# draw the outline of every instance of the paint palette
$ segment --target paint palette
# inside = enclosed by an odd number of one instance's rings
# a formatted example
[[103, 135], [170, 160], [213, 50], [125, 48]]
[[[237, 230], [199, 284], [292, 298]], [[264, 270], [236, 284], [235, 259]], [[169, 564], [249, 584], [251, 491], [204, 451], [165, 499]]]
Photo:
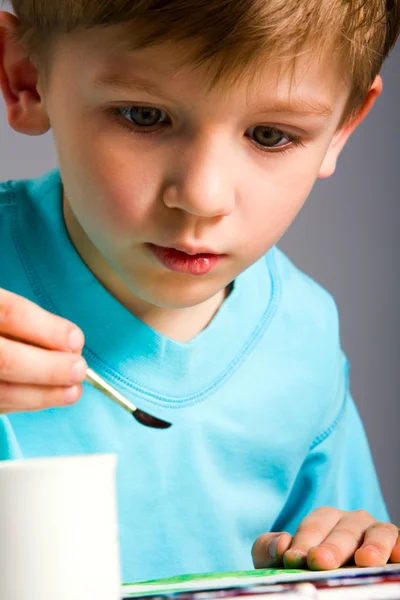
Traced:
[[123, 599], [138, 598], [146, 598], [146, 600], [232, 600], [236, 598], [240, 600], [272, 600], [279, 597], [285, 600], [298, 599], [328, 599], [351, 600], [377, 599], [400, 600], [400, 565], [393, 564], [378, 568], [357, 568], [347, 567], [331, 571], [278, 570], [270, 569], [225, 573], [211, 573], [179, 576], [169, 579], [156, 580], [123, 586]]

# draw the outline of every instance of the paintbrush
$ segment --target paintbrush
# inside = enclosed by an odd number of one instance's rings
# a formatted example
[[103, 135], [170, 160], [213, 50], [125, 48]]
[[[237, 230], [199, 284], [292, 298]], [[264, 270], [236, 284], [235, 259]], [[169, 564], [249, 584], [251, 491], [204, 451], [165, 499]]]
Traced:
[[92, 386], [103, 393], [126, 410], [140, 423], [146, 426], [159, 429], [164, 429], [169, 428], [172, 424], [157, 418], [139, 409], [135, 406], [119, 392], [94, 371], [89, 368], [87, 370], [86, 381]]

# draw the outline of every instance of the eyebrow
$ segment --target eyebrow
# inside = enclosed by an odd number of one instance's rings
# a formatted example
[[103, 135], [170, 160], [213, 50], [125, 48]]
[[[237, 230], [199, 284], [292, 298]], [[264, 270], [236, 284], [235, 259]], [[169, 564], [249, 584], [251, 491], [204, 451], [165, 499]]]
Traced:
[[301, 115], [312, 115], [326, 117], [332, 116], [333, 112], [333, 108], [329, 105], [321, 102], [314, 98], [302, 98], [294, 98], [289, 101], [284, 100], [274, 101], [271, 104], [260, 106], [260, 112], [277, 113], [295, 113]]
[[161, 86], [142, 77], [127, 77], [120, 75], [105, 75], [94, 80], [94, 86], [97, 88], [109, 88], [112, 90], [117, 92], [122, 91], [126, 91], [130, 89], [144, 92], [161, 96], [163, 95]]
[[[269, 104], [265, 104], [257, 107], [257, 112], [272, 113], [295, 113], [301, 115], [313, 115], [326, 117], [330, 117], [333, 113], [333, 108], [329, 105], [322, 102], [314, 98], [302, 98], [294, 98], [289, 101], [285, 100], [274, 100]], [[105, 75], [94, 80], [94, 86], [97, 88], [108, 88], [117, 92], [132, 90], [140, 91], [161, 97], [164, 96], [162, 88], [156, 83], [142, 77], [128, 77], [121, 75]]]

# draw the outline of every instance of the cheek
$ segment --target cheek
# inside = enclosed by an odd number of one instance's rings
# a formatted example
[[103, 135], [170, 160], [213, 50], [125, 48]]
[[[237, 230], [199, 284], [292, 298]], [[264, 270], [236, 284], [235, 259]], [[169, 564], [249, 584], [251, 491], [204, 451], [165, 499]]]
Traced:
[[79, 152], [72, 153], [64, 148], [65, 161], [64, 165], [69, 174], [64, 178], [66, 182], [66, 192], [76, 216], [86, 230], [100, 230], [112, 237], [118, 236], [122, 238], [126, 236], [132, 237], [136, 232], [142, 232], [148, 224], [154, 209], [156, 194], [154, 173], [149, 173], [141, 162], [133, 159], [134, 153], [126, 151], [124, 147], [112, 143], [112, 139], [96, 137], [95, 144], [86, 139], [80, 146]]
[[107, 164], [103, 162], [104, 168], [100, 170], [95, 169], [90, 173], [95, 193], [100, 202], [101, 219], [118, 234], [126, 231], [132, 233], [132, 230], [141, 230], [150, 219], [154, 208], [154, 195], [151, 188], [148, 184], [145, 174], [136, 168], [128, 168], [114, 156]]
[[298, 164], [292, 166], [287, 160], [285, 170], [279, 166], [268, 173], [263, 172], [258, 178], [258, 183], [245, 191], [240, 198], [241, 203], [242, 245], [244, 249], [251, 238], [250, 249], [260, 256], [280, 239], [300, 211], [310, 193], [316, 179], [318, 171], [317, 161], [310, 166], [301, 168]]

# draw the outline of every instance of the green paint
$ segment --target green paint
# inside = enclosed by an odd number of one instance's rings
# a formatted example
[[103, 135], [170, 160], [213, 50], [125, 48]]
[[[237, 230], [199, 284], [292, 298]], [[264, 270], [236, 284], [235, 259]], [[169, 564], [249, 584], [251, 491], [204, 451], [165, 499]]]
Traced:
[[216, 580], [228, 578], [259, 577], [270, 576], [280, 574], [286, 574], [289, 572], [299, 572], [299, 570], [277, 569], [258, 569], [256, 570], [252, 570], [232, 572], [226, 572], [212, 573], [214, 572], [199, 574], [191, 574], [181, 575], [169, 578], [152, 580], [147, 581], [142, 583], [161, 586], [185, 582], [201, 581], [208, 580]]
[[[234, 586], [246, 586], [246, 580], [254, 584], [254, 578], [262, 578], [279, 575], [287, 575], [291, 573], [300, 573], [304, 571], [297, 569], [258, 569], [256, 570], [212, 573], [196, 574], [186, 574], [168, 578], [152, 580], [125, 585], [127, 596], [131, 597], [148, 595], [153, 594], [160, 594], [166, 592], [173, 592], [176, 585], [177, 591], [183, 592], [201, 588], [206, 590], [208, 585], [220, 589], [224, 587], [224, 580], [226, 580], [226, 587], [231, 587], [234, 580]], [[129, 585], [129, 591], [126, 587]]]

